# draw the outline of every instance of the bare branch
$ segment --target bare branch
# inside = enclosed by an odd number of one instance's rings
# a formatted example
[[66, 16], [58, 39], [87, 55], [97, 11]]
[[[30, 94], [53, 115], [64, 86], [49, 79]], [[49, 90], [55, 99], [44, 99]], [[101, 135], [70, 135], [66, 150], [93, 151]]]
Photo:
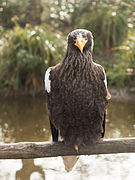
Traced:
[[134, 153], [135, 151], [135, 138], [121, 138], [117, 139], [104, 139], [104, 141], [102, 141], [94, 145], [83, 146], [79, 146], [79, 150], [77, 153], [74, 149], [73, 146], [68, 146], [61, 142], [56, 143], [44, 142], [25, 142], [6, 144], [0, 144], [0, 159], [27, 159], [32, 158], [51, 157], [62, 156], [81, 155], [85, 155], [104, 154], [123, 153]]

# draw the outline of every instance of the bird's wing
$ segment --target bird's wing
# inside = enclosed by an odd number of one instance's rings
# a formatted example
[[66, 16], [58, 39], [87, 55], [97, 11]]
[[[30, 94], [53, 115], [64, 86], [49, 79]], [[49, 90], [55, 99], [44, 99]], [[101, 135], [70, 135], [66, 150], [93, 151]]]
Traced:
[[103, 67], [102, 68], [104, 75], [105, 79], [104, 77], [104, 83], [107, 90], [107, 80], [105, 71]]
[[107, 94], [106, 99], [107, 97], [107, 100], [111, 99], [111, 95], [108, 90], [107, 85], [107, 79], [106, 74], [104, 69], [101, 65], [94, 62], [93, 63], [93, 64], [99, 67], [101, 67], [102, 70], [104, 74], [104, 83], [106, 88]]
[[51, 90], [51, 83], [50, 76], [51, 68], [48, 68], [45, 74], [45, 79], [44, 80], [45, 84], [45, 88], [46, 102], [49, 110], [49, 103], [50, 105], [49, 100], [49, 98]]
[[101, 138], [103, 138], [105, 134], [105, 129], [106, 117], [106, 111], [104, 114], [104, 117], [102, 125], [103, 130], [101, 134]]
[[[105, 78], [104, 81], [107, 93], [106, 99], [108, 100], [111, 99], [111, 95], [108, 90], [107, 85], [107, 80], [105, 71], [103, 67], [102, 66], [104, 75]], [[106, 116], [106, 112], [105, 110], [104, 117], [102, 127], [103, 127], [102, 138], [104, 137], [105, 133], [105, 126]]]
[[[106, 88], [107, 94], [106, 98], [108, 101], [111, 97], [111, 95], [108, 90], [107, 85], [107, 80], [105, 71], [103, 67], [101, 65], [104, 75], [104, 83]], [[101, 135], [102, 139], [104, 137], [105, 133], [105, 128], [106, 114], [106, 110], [105, 110], [103, 119], [102, 128], [103, 126], [103, 131]]]
[[51, 91], [51, 83], [50, 76], [51, 68], [48, 68], [45, 74], [45, 91], [48, 93], [52, 92]]
[[110, 94], [108, 89], [107, 86], [107, 79], [105, 71], [103, 67], [102, 68], [104, 75], [105, 78], [104, 81], [107, 92], [107, 97], [106, 95], [107, 100], [111, 99], [111, 94]]
[[45, 74], [45, 86], [46, 100], [47, 105], [49, 113], [49, 117], [51, 130], [52, 134], [52, 140], [55, 142], [59, 141], [58, 140], [58, 131], [52, 123], [51, 120], [52, 119], [51, 114], [50, 99], [51, 93], [50, 95], [51, 91], [51, 82], [50, 78], [51, 68], [52, 67], [48, 68]]
[[[104, 104], [101, 102], [96, 102], [100, 116], [102, 119], [102, 126], [103, 130], [101, 136], [103, 139], [105, 132], [105, 128], [106, 114], [106, 110]], [[108, 90], [107, 85], [107, 79], [106, 74], [104, 68], [99, 64], [95, 64], [97, 63], [93, 62], [96, 66], [100, 67], [100, 68], [102, 71], [104, 75], [104, 82], [106, 89], [107, 94], [106, 98], [108, 101], [111, 97], [111, 96]]]

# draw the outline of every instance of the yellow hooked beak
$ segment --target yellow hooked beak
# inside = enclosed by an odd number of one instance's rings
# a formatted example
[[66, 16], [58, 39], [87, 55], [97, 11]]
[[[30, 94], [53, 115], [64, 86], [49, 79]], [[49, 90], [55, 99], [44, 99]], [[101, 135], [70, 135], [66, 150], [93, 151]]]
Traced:
[[80, 37], [76, 39], [76, 41], [75, 45], [80, 49], [81, 53], [83, 53], [83, 49], [85, 45], [87, 42], [88, 41], [84, 38], [80, 38]]

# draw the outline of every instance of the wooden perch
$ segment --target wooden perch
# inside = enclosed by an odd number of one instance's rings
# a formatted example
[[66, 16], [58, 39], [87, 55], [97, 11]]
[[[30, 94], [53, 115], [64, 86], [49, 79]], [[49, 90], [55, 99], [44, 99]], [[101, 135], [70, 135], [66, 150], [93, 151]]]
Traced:
[[32, 158], [51, 157], [62, 156], [81, 155], [87, 155], [104, 154], [123, 153], [134, 153], [135, 151], [135, 138], [121, 138], [117, 139], [105, 139], [102, 141], [94, 145], [83, 146], [79, 146], [79, 150], [78, 153], [74, 150], [73, 146], [68, 146], [63, 143], [59, 142], [58, 143], [42, 142], [25, 142], [6, 144], [0, 144], [0, 159], [28, 159]]

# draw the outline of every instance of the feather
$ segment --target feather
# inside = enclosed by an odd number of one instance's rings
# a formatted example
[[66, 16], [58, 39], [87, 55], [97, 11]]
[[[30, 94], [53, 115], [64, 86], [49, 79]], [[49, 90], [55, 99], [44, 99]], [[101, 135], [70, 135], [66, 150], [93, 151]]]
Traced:
[[105, 71], [103, 67], [102, 66], [103, 70], [103, 71], [105, 79], [104, 80], [105, 86], [107, 89], [107, 80]]
[[107, 81], [106, 74], [104, 69], [101, 65], [94, 62], [93, 63], [93, 64], [101, 68], [104, 74], [104, 82], [106, 89], [107, 87]]
[[79, 158], [79, 156], [64, 156], [62, 157], [65, 168], [66, 171], [69, 172], [71, 171], [77, 162]]
[[50, 76], [51, 68], [48, 68], [45, 74], [45, 90], [48, 92], [46, 93], [50, 93], [51, 89], [51, 83]]

